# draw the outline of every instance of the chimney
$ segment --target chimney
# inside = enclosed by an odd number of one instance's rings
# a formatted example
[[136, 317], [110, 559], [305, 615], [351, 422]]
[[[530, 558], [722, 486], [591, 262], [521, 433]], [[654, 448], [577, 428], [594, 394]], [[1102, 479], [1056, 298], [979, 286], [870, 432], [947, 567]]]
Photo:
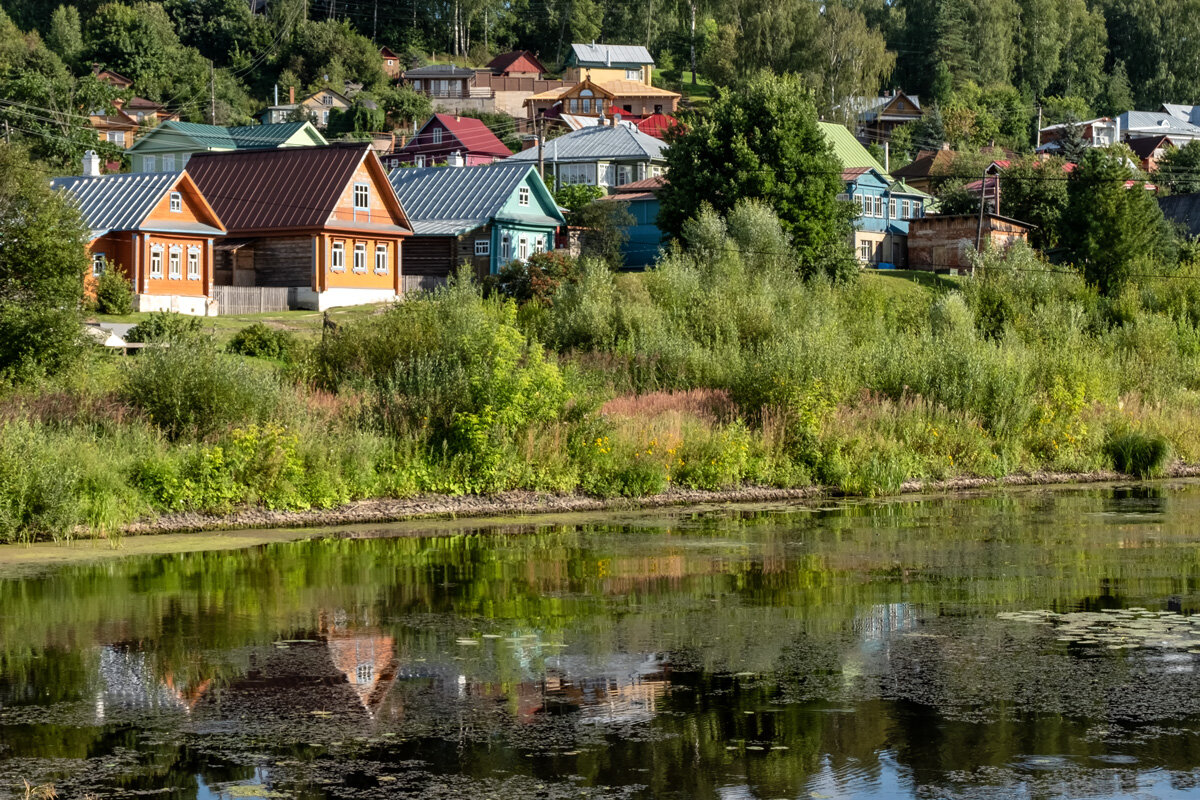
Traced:
[[89, 150], [85, 152], [82, 161], [83, 170], [82, 172], [83, 176], [90, 177], [100, 176], [100, 160], [95, 150]]
[[295, 91], [294, 86], [289, 86], [289, 104], [295, 104]]

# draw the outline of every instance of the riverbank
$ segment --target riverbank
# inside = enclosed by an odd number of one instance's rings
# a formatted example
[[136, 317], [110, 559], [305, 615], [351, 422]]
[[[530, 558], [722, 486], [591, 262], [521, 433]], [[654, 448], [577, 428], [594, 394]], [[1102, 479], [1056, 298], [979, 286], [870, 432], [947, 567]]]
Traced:
[[[303, 528], [443, 519], [501, 517], [726, 504], [752, 504], [777, 501], [798, 502], [857, 497], [832, 486], [785, 489], [758, 486], [716, 491], [674, 489], [655, 495], [633, 498], [604, 498], [575, 494], [562, 495], [516, 491], [480, 496], [431, 495], [412, 498], [363, 500], [326, 510], [278, 511], [260, 508], [242, 508], [226, 514], [180, 513], [139, 520], [122, 528], [123, 535], [172, 534], [245, 529]], [[1077, 473], [1048, 471], [994, 478], [961, 477], [947, 480], [905, 482], [896, 497], [914, 494], [959, 493], [998, 488], [1084, 484], [1138, 480], [1133, 476], [1111, 471]], [[1163, 478], [1200, 478], [1200, 465], [1177, 464], [1166, 469]]]

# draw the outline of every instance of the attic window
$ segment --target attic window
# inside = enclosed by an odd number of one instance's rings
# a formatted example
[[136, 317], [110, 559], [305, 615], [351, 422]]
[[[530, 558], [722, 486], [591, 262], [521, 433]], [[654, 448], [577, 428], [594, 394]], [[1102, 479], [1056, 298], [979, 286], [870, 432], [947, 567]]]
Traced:
[[181, 194], [178, 192], [171, 192], [169, 199], [169, 208], [171, 212], [178, 213], [182, 213], [182, 203]]
[[638, 81], [642, 81], [642, 70], [640, 69], [627, 69], [625, 72], [625, 76], [627, 80]]
[[322, 103], [327, 106], [333, 106], [334, 99], [332, 95], [327, 94], [322, 96]]
[[365, 183], [356, 183], [354, 186], [353, 202], [355, 210], [369, 210], [370, 206], [370, 192], [369, 185]]
[[443, 132], [441, 128], [435, 127], [432, 131], [432, 144], [438, 145], [442, 143]]
[[518, 204], [521, 206], [528, 206], [530, 199], [530, 192], [528, 187], [523, 186], [518, 189]]

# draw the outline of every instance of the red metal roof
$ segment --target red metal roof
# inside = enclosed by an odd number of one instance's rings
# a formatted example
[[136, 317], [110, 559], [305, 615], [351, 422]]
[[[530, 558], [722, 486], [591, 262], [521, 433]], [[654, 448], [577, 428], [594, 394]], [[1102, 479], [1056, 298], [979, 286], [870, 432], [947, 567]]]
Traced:
[[504, 74], [512, 72], [543, 74], [547, 71], [535, 55], [526, 50], [503, 53], [487, 64], [487, 68], [498, 74]]
[[[457, 149], [461, 149], [464, 155], [485, 155], [506, 158], [513, 154], [481, 120], [470, 117], [440, 114], [434, 114], [406, 146], [397, 150], [393, 154], [406, 151], [414, 151], [420, 153], [429, 151], [452, 152]], [[432, 137], [426, 129], [435, 122], [458, 141], [458, 147], [444, 138], [439, 144], [433, 144]]]
[[670, 129], [677, 124], [677, 121], [671, 116], [660, 113], [654, 113], [637, 122], [636, 125], [639, 131], [648, 135], [662, 139]]
[[[322, 146], [198, 153], [191, 156], [185, 168], [231, 234], [273, 229], [324, 227], [364, 157], [375, 162], [384, 185], [390, 187], [383, 169], [368, 142]], [[407, 228], [407, 221], [392, 193], [396, 212]]]
[[613, 188], [613, 192], [622, 193], [633, 193], [651, 191], [656, 191], [664, 186], [666, 182], [664, 176], [656, 176], [625, 184]]

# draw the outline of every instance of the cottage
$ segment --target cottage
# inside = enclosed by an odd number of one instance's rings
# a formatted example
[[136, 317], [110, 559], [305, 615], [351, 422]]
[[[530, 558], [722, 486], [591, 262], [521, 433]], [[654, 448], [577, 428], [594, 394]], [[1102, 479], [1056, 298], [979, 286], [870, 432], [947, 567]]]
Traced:
[[1038, 152], [1055, 152], [1061, 148], [1061, 141], [1072, 128], [1077, 128], [1086, 146], [1098, 148], [1108, 147], [1121, 142], [1122, 130], [1120, 121], [1107, 117], [1101, 117], [1077, 123], [1061, 123], [1044, 127], [1039, 130], [1039, 139]]
[[637, 181], [614, 188], [610, 194], [600, 199], [605, 202], [623, 202], [634, 219], [634, 224], [626, 229], [628, 238], [622, 247], [626, 268], [643, 268], [655, 262], [666, 238], [657, 225], [659, 206], [658, 194], [666, 180], [660, 176]]
[[401, 242], [413, 231], [379, 160], [368, 143], [345, 143], [317, 147], [266, 149], [220, 153], [202, 153], [192, 157], [188, 170], [227, 226], [228, 236], [217, 246], [216, 279], [218, 285], [288, 287], [291, 307], [319, 309], [394, 300], [401, 294]]
[[84, 175], [53, 179], [51, 186], [70, 195], [90, 229], [91, 239], [88, 246], [92, 265], [87, 281], [91, 287], [106, 270], [117, 269], [129, 279], [135, 291], [135, 308], [140, 311], [172, 311], [195, 315], [215, 315], [218, 309], [212, 300], [214, 243], [227, 232], [223, 223], [186, 170], [169, 173], [135, 173], [100, 175], [98, 155], [89, 150], [84, 158]]
[[388, 47], [384, 46], [380, 48], [380, 56], [384, 72], [393, 81], [398, 80], [402, 72], [402, 68], [400, 56]]
[[992, 213], [958, 215], [935, 215], [912, 221], [909, 228], [908, 245], [910, 266], [915, 269], [962, 274], [972, 271], [971, 253], [977, 249], [1007, 248], [1018, 242], [1028, 242], [1029, 233], [1037, 226]]
[[533, 120], [539, 117], [555, 118], [571, 116], [611, 119], [616, 113], [628, 118], [639, 118], [655, 115], [671, 115], [677, 111], [681, 94], [655, 87], [643, 82], [620, 79], [600, 80], [587, 76], [580, 82], [562, 89], [557, 88], [531, 95], [524, 102], [528, 119]]
[[476, 71], [450, 64], [437, 64], [406, 70], [400, 78], [415, 91], [434, 98], [466, 98], [471, 96], [471, 89], [475, 84]]
[[541, 78], [547, 71], [538, 58], [527, 50], [521, 50], [500, 54], [487, 64], [487, 69], [497, 76], [519, 78]]
[[328, 143], [310, 122], [296, 122], [228, 128], [202, 124], [173, 121], [168, 121], [144, 135], [126, 151], [130, 158], [132, 172], [172, 171], [186, 166], [192, 156], [200, 153], [318, 146]]
[[89, 115], [89, 119], [100, 140], [125, 148], [132, 146], [141, 131], [145, 128], [151, 128], [165, 121], [178, 121], [178, 113], [170, 112], [161, 104], [135, 96], [127, 101], [119, 98], [113, 101], [113, 113], [97, 111]]
[[859, 109], [857, 116], [857, 133], [859, 138], [869, 142], [885, 142], [890, 140], [893, 130], [901, 125], [921, 119], [923, 113], [917, 96], [894, 90], [881, 96], [869, 98], [860, 98], [858, 103]]
[[1148, 136], [1152, 137], [1167, 136], [1177, 143], [1184, 143], [1200, 138], [1200, 125], [1177, 117], [1165, 111], [1155, 112], [1147, 112], [1131, 110], [1118, 115], [1115, 120], [1122, 138], [1126, 141]]
[[474, 166], [493, 163], [513, 154], [480, 119], [447, 114], [435, 114], [422, 126], [409, 142], [384, 157], [384, 165], [390, 169], [405, 165], [420, 167], [440, 165], [453, 161], [458, 165]]
[[[626, 125], [586, 127], [552, 139], [544, 145], [543, 156], [546, 172], [553, 177], [550, 181], [553, 188], [571, 184], [580, 184], [615, 187], [661, 175], [665, 172], [667, 145], [660, 140], [642, 133]], [[505, 162], [537, 163], [538, 154], [535, 146], [513, 156]]]
[[289, 88], [289, 103], [269, 106], [258, 116], [263, 125], [283, 123], [295, 118], [298, 112], [306, 119], [322, 130], [328, 127], [332, 111], [336, 109], [345, 112], [352, 108], [353, 102], [348, 95], [326, 87], [303, 97], [298, 103], [295, 99], [294, 88]]
[[403, 268], [407, 288], [429, 289], [441, 284], [462, 264], [470, 264], [478, 277], [496, 273], [511, 260], [528, 258], [532, 253], [554, 249], [556, 228], [566, 223], [557, 205], [533, 165], [510, 160], [493, 165], [436, 169], [397, 168], [390, 173], [390, 182], [410, 218], [415, 236], [404, 247]]
[[625, 80], [640, 82], [648, 86], [652, 84], [652, 74], [655, 63], [648, 50], [642, 46], [598, 44], [594, 42], [590, 44], [573, 43], [565, 63], [564, 80], [578, 83], [590, 76], [596, 81]]

